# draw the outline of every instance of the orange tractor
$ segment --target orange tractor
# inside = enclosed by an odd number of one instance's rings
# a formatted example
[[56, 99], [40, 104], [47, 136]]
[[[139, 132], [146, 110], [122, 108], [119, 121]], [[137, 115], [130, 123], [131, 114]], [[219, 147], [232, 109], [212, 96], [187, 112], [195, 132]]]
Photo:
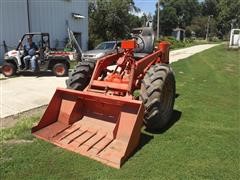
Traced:
[[[38, 125], [32, 128], [32, 132], [36, 137], [50, 142], [58, 146], [91, 158], [118, 169], [134, 151], [138, 145], [140, 140], [141, 129], [144, 123], [146, 128], [155, 130], [163, 128], [169, 123], [173, 110], [175, 95], [175, 80], [173, 71], [169, 66], [169, 43], [165, 42], [159, 43], [158, 47], [153, 48], [151, 53], [147, 53], [149, 50], [146, 38], [139, 35], [135, 39], [122, 41], [121, 47], [124, 51], [109, 55], [97, 61], [95, 68], [93, 62], [81, 62], [76, 68], [77, 70], [80, 66], [81, 72], [75, 70], [73, 73], [79, 74], [77, 79], [73, 74], [74, 79], [70, 79], [67, 81], [74, 81], [72, 89], [66, 89], [58, 88], [55, 93]], [[138, 96], [134, 95], [137, 90], [140, 95]], [[76, 89], [84, 89], [83, 91], [75, 90]], [[88, 71], [88, 76], [85, 75]]]

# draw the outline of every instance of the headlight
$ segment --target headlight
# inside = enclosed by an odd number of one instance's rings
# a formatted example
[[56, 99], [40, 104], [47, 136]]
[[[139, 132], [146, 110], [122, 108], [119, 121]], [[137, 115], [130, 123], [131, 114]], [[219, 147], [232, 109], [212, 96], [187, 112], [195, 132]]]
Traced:
[[105, 53], [100, 53], [98, 54], [94, 57], [99, 58], [105, 55]]

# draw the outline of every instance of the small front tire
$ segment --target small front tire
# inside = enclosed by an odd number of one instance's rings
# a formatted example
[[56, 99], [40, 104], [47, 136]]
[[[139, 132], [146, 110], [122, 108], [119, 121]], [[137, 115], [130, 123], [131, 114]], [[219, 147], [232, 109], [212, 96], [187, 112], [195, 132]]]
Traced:
[[66, 81], [67, 88], [70, 89], [82, 91], [89, 83], [93, 73], [95, 66], [95, 62], [93, 61], [82, 61], [77, 64], [72, 73], [69, 73], [69, 77]]
[[8, 77], [12, 76], [16, 74], [16, 71], [17, 69], [15, 65], [11, 63], [4, 63], [2, 67], [2, 72], [4, 76]]
[[67, 68], [66, 64], [62, 63], [58, 63], [54, 65], [52, 70], [55, 76], [60, 77], [66, 76], [68, 72], [68, 68]]

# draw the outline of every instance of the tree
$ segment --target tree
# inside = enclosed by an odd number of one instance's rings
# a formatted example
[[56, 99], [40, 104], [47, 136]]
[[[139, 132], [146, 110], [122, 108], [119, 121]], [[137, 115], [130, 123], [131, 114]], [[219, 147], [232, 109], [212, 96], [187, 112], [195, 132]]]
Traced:
[[201, 5], [201, 14], [204, 16], [214, 15], [212, 16], [215, 17], [218, 15], [218, 1], [220, 0], [206, 0], [202, 2]]
[[129, 25], [130, 29], [137, 27], [141, 27], [143, 23], [143, 22], [140, 17], [130, 14], [129, 15]]
[[212, 0], [206, 0], [201, 4], [202, 6], [202, 15], [204, 16], [208, 16], [213, 15], [212, 24], [213, 25], [215, 24], [217, 28], [216, 34], [220, 36], [221, 37], [225, 35], [229, 32], [231, 28], [238, 27], [240, 24], [240, 1], [238, 0]]
[[[173, 28], [178, 26], [183, 28], [187, 28], [189, 36], [191, 31], [194, 31], [198, 37], [204, 37], [206, 34], [206, 26], [208, 17], [211, 16], [210, 23], [210, 35], [215, 36], [217, 35], [221, 37], [229, 33], [231, 28], [238, 28], [240, 25], [240, 0], [207, 0], [203, 1], [193, 0], [161, 0], [160, 7], [160, 34], [167, 35], [171, 34]], [[154, 18], [154, 28], [156, 31], [157, 17], [157, 9]]]
[[172, 31], [176, 26], [177, 28], [178, 18], [176, 13], [176, 9], [172, 7], [167, 7], [163, 9], [160, 13], [160, 19], [159, 23], [161, 28], [160, 28], [162, 33], [165, 35], [171, 35]]
[[129, 13], [132, 11], [139, 11], [139, 9], [134, 5], [134, 1], [132, 0], [120, 0], [122, 1], [116, 0], [96, 0], [89, 3], [89, 42], [90, 48], [91, 48], [96, 45], [99, 41], [114, 40], [126, 38], [132, 27], [140, 24], [140, 19], [139, 21], [138, 17], [133, 17], [135, 16]]
[[[189, 25], [190, 25], [193, 18], [194, 17], [200, 14], [200, 5], [198, 1], [196, 0], [161, 0], [160, 3], [160, 32], [165, 35], [167, 35], [171, 34], [173, 28], [180, 27], [184, 28]], [[153, 23], [154, 21], [154, 29], [156, 29], [157, 19], [157, 11], [156, 9]], [[156, 6], [157, 8], [157, 3]]]
[[143, 15], [141, 17], [142, 26], [145, 26], [148, 19], [147, 15], [145, 14], [147, 13], [143, 13]]
[[187, 29], [189, 29], [195, 33], [196, 37], [204, 37], [206, 36], [206, 32], [208, 17], [204, 16], [197, 16], [199, 17], [194, 17], [192, 21], [190, 27], [189, 25]]
[[238, 0], [233, 0], [229, 1], [223, 0], [219, 0], [217, 7], [219, 10], [219, 12], [217, 18], [217, 27], [219, 31], [222, 35], [227, 34], [230, 30], [232, 25], [232, 27], [235, 27], [240, 26], [240, 1]]

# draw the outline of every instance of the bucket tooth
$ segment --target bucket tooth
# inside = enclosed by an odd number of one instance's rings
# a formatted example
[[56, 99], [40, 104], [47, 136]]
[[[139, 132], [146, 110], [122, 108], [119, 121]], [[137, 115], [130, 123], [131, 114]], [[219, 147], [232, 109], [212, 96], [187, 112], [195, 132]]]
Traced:
[[32, 128], [32, 133], [37, 137], [50, 142], [56, 145], [69, 150], [91, 158], [113, 167], [120, 168], [123, 163], [130, 155], [138, 145], [139, 142], [143, 118], [143, 112], [144, 110], [141, 102], [127, 99], [88, 92], [83, 92], [64, 89], [57, 89], [46, 111], [37, 126]]

